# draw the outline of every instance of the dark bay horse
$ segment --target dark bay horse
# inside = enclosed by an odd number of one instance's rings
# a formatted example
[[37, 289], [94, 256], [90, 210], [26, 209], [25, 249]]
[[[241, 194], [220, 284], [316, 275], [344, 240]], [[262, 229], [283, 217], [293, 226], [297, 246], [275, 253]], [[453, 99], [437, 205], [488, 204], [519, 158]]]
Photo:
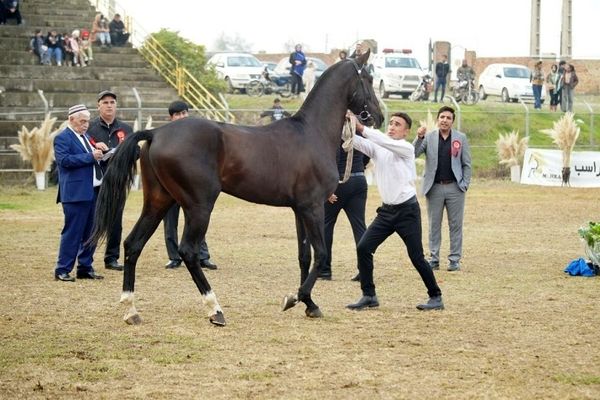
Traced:
[[[141, 131], [127, 137], [112, 158], [97, 200], [96, 221], [92, 241], [99, 242], [112, 228], [112, 221], [118, 209], [123, 206], [136, 171], [135, 163], [141, 139], [147, 141], [139, 154], [144, 197], [141, 215], [124, 242], [125, 264], [121, 302], [129, 306], [124, 320], [132, 325], [142, 322], [134, 305], [135, 267], [141, 251], [160, 223], [167, 210], [176, 202], [184, 210], [185, 224], [179, 252], [209, 309], [209, 319], [215, 325], [226, 325], [223, 312], [202, 270], [197, 250], [208, 228], [211, 213], [219, 193], [223, 192], [254, 203], [291, 207], [295, 214], [300, 270], [300, 286], [296, 294], [284, 297], [282, 307], [285, 311], [301, 301], [306, 305], [306, 316], [321, 317], [321, 311], [311, 298], [311, 292], [325, 259], [324, 220], [324, 202], [336, 189], [339, 177], [336, 165], [336, 156], [347, 109], [379, 126], [384, 119], [372, 86], [372, 78], [363, 66], [369, 57], [367, 53], [355, 59], [349, 59], [331, 66], [321, 77], [297, 113], [291, 117], [263, 126], [240, 126], [196, 118], [184, 118], [153, 130]], [[314, 250], [314, 267], [309, 271], [311, 260], [311, 244]]]

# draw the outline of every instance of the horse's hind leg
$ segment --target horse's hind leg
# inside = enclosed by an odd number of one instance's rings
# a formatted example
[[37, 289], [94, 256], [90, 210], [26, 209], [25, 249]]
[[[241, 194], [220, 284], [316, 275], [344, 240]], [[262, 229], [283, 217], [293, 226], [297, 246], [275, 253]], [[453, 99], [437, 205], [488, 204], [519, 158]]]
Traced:
[[124, 251], [125, 255], [123, 285], [123, 290], [120, 302], [126, 305], [128, 309], [123, 319], [129, 324], [137, 324], [141, 323], [141, 319], [135, 307], [134, 300], [135, 273], [137, 261], [145, 245], [158, 226], [162, 218], [154, 212], [148, 213], [145, 206], [142, 214], [136, 223], [133, 229], [124, 242]]
[[209, 204], [196, 205], [192, 207], [183, 207], [185, 215], [185, 225], [179, 249], [179, 252], [184, 262], [203, 298], [203, 303], [209, 307], [209, 319], [212, 324], [219, 326], [224, 326], [226, 322], [221, 308], [201, 267], [201, 261], [199, 257], [199, 251], [201, 243], [205, 236], [207, 230], [211, 212], [214, 204], [214, 200]]

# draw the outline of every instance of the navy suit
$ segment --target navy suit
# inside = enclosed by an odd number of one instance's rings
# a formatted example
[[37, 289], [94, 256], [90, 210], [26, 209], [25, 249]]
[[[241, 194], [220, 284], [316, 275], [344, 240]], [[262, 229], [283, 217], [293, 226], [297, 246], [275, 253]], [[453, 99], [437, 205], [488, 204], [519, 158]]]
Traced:
[[94, 166], [96, 162], [92, 153], [88, 152], [73, 130], [68, 127], [54, 139], [54, 148], [59, 180], [57, 203], [62, 203], [63, 211], [65, 218], [61, 237], [58, 257], [55, 274], [70, 273], [73, 269], [75, 261], [78, 261], [77, 271], [81, 273], [92, 272], [93, 255], [95, 250], [95, 246], [83, 246], [90, 236], [94, 222], [96, 192], [93, 184]]

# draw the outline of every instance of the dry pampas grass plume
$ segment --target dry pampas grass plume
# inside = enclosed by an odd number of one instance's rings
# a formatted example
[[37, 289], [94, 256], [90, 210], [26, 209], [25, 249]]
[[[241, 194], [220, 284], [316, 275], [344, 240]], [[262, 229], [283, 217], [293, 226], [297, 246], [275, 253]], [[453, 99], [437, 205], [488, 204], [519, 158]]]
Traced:
[[426, 127], [426, 131], [429, 132], [435, 130], [437, 127], [437, 122], [432, 113], [430, 109], [428, 109], [427, 116], [425, 120], [420, 120], [419, 123], [421, 128], [422, 126]]
[[554, 122], [552, 129], [547, 129], [541, 130], [541, 132], [551, 137], [553, 141], [562, 152], [563, 158], [563, 168], [569, 168], [570, 166], [571, 154], [581, 130], [574, 119], [574, 114], [571, 112], [566, 112], [559, 120]]
[[519, 132], [514, 130], [504, 135], [499, 133], [499, 139], [495, 142], [499, 159], [499, 163], [510, 167], [520, 165], [525, 152], [528, 146], [529, 137], [526, 137], [519, 139]]
[[34, 172], [46, 172], [54, 159], [54, 152], [53, 145], [54, 137], [66, 127], [68, 121], [64, 121], [59, 128], [53, 131], [52, 129], [57, 119], [56, 117], [50, 118], [50, 114], [47, 114], [43, 122], [39, 127], [35, 127], [30, 131], [24, 125], [18, 133], [19, 144], [13, 144], [10, 147], [18, 152], [24, 161], [30, 161]]

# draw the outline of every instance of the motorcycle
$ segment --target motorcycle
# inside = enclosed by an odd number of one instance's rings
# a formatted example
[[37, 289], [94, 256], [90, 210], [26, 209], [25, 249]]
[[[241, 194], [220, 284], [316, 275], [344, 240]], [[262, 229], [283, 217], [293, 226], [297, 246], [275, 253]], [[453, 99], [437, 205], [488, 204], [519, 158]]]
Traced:
[[250, 81], [246, 86], [246, 93], [251, 97], [273, 94], [279, 95], [284, 98], [291, 96], [291, 84], [289, 76], [282, 76], [275, 74], [270, 74], [268, 69], [266, 66], [262, 73], [261, 79], [257, 80], [257, 79]]
[[452, 94], [454, 98], [457, 102], [462, 102], [467, 105], [473, 105], [477, 103], [480, 99], [479, 92], [476, 90], [474, 80], [474, 79], [470, 77], [468, 78], [459, 79], [456, 85], [452, 89]]
[[428, 73], [422, 77], [421, 81], [413, 93], [408, 97], [412, 101], [424, 101], [428, 100], [429, 96], [433, 89], [433, 79]]

